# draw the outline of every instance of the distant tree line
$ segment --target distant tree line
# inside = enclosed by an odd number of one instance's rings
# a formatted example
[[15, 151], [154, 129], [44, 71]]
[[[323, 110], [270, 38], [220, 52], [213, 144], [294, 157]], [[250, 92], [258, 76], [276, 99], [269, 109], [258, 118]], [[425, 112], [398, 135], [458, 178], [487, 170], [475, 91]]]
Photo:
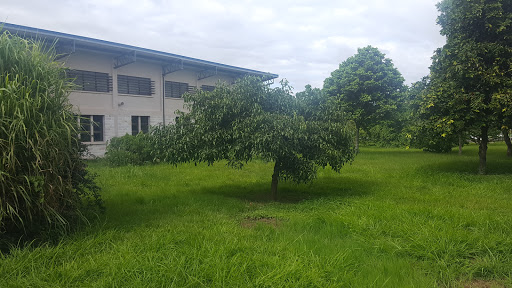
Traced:
[[[337, 100], [332, 102], [354, 122], [356, 134], [356, 152], [360, 142], [366, 145], [389, 146], [403, 146], [419, 148], [433, 152], [448, 152], [458, 146], [461, 154], [463, 145], [469, 141], [476, 142], [479, 146], [479, 173], [486, 174], [486, 159], [487, 143], [493, 139], [503, 139], [507, 146], [507, 155], [512, 158], [512, 145], [509, 132], [512, 127], [512, 1], [486, 1], [445, 0], [437, 5], [440, 15], [437, 22], [441, 27], [441, 34], [446, 36], [447, 44], [435, 51], [429, 75], [408, 87], [403, 84], [404, 80], [390, 59], [386, 58], [378, 49], [370, 46], [359, 49], [357, 54], [344, 61], [324, 82], [323, 90], [317, 91]], [[305, 90], [312, 90], [308, 85]]]

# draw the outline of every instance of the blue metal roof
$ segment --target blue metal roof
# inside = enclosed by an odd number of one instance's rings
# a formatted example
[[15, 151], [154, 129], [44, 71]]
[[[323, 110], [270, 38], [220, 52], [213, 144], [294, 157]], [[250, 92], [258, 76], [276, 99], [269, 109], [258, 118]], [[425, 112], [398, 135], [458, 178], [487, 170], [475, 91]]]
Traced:
[[184, 64], [198, 67], [209, 68], [214, 68], [221, 72], [240, 74], [246, 74], [264, 77], [269, 80], [279, 77], [276, 74], [238, 67], [194, 58], [165, 52], [144, 48], [118, 43], [92, 38], [70, 34], [48, 30], [13, 24], [4, 22], [0, 22], [0, 28], [21, 36], [30, 36], [48, 39], [60, 39], [74, 41], [78, 47], [83, 46], [83, 47], [96, 48], [113, 52], [123, 53], [135, 51], [138, 58], [140, 56], [162, 61], [177, 60], [181, 60]]

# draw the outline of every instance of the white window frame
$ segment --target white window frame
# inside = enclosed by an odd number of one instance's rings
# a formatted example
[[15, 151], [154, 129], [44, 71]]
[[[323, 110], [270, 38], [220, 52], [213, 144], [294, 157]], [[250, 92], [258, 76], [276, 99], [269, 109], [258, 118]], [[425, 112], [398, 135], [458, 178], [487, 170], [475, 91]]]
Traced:
[[[82, 142], [86, 143], [105, 142], [105, 116], [103, 115], [94, 115], [90, 114], [92, 115], [80, 115], [77, 117], [79, 133], [79, 138], [81, 139], [83, 138], [83, 134], [87, 133], [90, 141], [84, 141]], [[88, 124], [88, 129], [84, 129], [83, 125], [82, 127], [82, 122], [84, 119], [88, 119], [89, 123]], [[100, 137], [95, 137], [95, 127], [99, 128]], [[101, 120], [97, 122], [93, 119], [96, 118], [101, 116]], [[98, 122], [101, 122], [100, 125], [97, 125]], [[101, 139], [96, 139], [96, 138], [100, 138]]]
[[[146, 116], [132, 115], [131, 118], [131, 128], [132, 132], [131, 135], [135, 136], [141, 132], [143, 133], [147, 133], [149, 132], [150, 122], [150, 116]], [[147, 117], [147, 128], [145, 132], [142, 126], [142, 119], [144, 118]], [[137, 122], [137, 126], [135, 130], [134, 129], [134, 120], [135, 118]]]

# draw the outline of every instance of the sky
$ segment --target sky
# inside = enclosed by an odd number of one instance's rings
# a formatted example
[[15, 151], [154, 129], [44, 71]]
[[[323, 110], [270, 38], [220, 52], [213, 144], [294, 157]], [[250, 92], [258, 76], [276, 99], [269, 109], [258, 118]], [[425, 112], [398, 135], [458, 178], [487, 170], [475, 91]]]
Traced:
[[324, 80], [349, 57], [357, 53], [357, 49], [371, 45], [377, 48], [392, 60], [405, 79], [405, 84], [410, 84], [428, 75], [433, 51], [445, 44], [445, 38], [439, 34], [439, 26], [435, 24], [438, 13], [435, 5], [439, 0], [293, 0], [170, 0], [71, 0], [0, 0], [0, 21], [89, 37], [167, 52], [250, 69], [279, 74], [279, 79], [286, 78], [297, 92], [304, 90], [306, 83], [321, 89]]

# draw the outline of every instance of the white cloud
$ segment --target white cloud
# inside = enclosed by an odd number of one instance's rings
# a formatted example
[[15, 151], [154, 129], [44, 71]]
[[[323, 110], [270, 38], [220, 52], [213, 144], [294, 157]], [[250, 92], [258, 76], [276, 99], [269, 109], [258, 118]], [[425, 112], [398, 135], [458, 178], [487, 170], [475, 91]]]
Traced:
[[436, 0], [399, 0], [391, 1], [369, 0], [348, 0], [342, 1], [320, 0], [284, 0], [280, 1], [260, 0], [192, 0], [186, 1], [168, 0], [76, 0], [72, 1], [2, 0], [0, 4], [0, 20], [13, 23], [118, 42], [254, 69], [276, 73], [288, 80], [299, 91], [308, 83], [321, 88], [324, 79], [343, 61], [357, 52], [357, 48], [369, 45], [377, 47], [390, 58], [405, 77], [407, 83], [419, 80], [428, 73], [432, 52], [444, 43], [435, 24], [437, 13], [435, 6]]

